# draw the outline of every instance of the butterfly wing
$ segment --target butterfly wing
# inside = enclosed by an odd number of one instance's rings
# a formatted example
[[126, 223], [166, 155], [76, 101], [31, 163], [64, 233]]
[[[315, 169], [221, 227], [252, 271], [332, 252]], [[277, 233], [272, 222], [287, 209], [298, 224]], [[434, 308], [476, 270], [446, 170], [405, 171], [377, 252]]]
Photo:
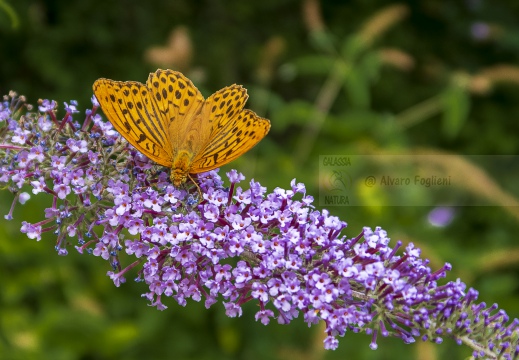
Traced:
[[154, 103], [149, 90], [145, 85], [134, 81], [122, 82], [102, 78], [95, 81], [93, 85], [93, 91], [105, 114], [114, 127], [126, 140], [147, 157], [164, 166], [171, 167], [172, 163], [172, 153], [170, 143], [169, 134]]
[[236, 114], [241, 112], [248, 98], [247, 90], [240, 85], [233, 84], [218, 91], [209, 97], [205, 102], [202, 116], [207, 122], [205, 127], [208, 131], [207, 138], [208, 140], [212, 138], [226, 126], [228, 122], [232, 120]]
[[158, 69], [155, 73], [151, 73], [147, 82], [147, 87], [152, 95], [154, 103], [166, 129], [169, 135], [172, 157], [174, 160], [180, 151], [187, 151], [194, 158], [205, 141], [202, 129], [202, 119], [200, 115], [204, 100], [202, 95], [189, 79], [179, 72], [171, 70], [162, 70]]
[[217, 168], [234, 160], [252, 148], [262, 139], [266, 136], [270, 129], [270, 120], [257, 116], [253, 111], [245, 109], [239, 112], [232, 117], [225, 116], [215, 125], [217, 130], [213, 130], [212, 135], [207, 145], [194, 160], [192, 166], [191, 173], [198, 173], [208, 171]]

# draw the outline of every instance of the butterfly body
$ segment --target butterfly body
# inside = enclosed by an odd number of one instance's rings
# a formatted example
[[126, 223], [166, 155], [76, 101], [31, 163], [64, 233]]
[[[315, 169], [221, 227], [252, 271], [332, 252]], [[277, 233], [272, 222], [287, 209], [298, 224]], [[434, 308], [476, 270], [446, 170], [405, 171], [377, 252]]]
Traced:
[[193, 154], [188, 152], [189, 151], [182, 150], [176, 157], [173, 161], [173, 165], [171, 168], [171, 180], [175, 186], [179, 187], [178, 186], [186, 181], [188, 174], [192, 172], [192, 162]]
[[270, 121], [260, 117], [250, 110], [242, 109], [248, 97], [245, 89], [238, 85], [232, 85], [222, 89], [205, 99], [191, 81], [179, 72], [159, 69], [155, 73], [151, 73], [146, 84], [132, 81], [122, 82], [102, 78], [95, 81], [93, 87], [94, 93], [108, 119], [119, 133], [138, 150], [152, 160], [171, 169], [170, 179], [176, 187], [184, 183], [189, 175], [208, 171], [221, 166], [237, 158], [257, 144], [270, 130]]

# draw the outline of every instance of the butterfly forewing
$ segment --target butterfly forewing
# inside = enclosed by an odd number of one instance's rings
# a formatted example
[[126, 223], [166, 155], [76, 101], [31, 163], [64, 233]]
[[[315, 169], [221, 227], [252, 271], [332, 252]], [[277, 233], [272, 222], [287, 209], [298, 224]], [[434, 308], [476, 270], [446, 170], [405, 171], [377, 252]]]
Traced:
[[149, 95], [148, 89], [142, 84], [137, 82], [122, 82], [105, 79], [98, 79], [93, 86], [94, 93], [100, 105], [108, 119], [119, 133], [136, 148], [145, 155], [154, 161], [164, 166], [172, 167], [172, 156], [168, 131], [162, 125], [158, 119], [158, 115], [153, 109]]
[[167, 130], [170, 138], [170, 144], [174, 158], [177, 153], [182, 150], [190, 151], [193, 158], [199, 150], [204, 141], [201, 137], [203, 132], [202, 127], [201, 120], [199, 115], [204, 102], [204, 98], [196, 87], [182, 74], [178, 72], [170, 70], [158, 70], [154, 73], [150, 74], [147, 85], [152, 94], [153, 99], [160, 114], [160, 118]]
[[227, 123], [233, 119], [235, 115], [241, 112], [248, 98], [247, 91], [246, 89], [239, 85], [234, 84], [218, 91], [206, 99], [202, 113], [203, 117], [206, 121], [210, 132], [209, 139], [215, 136]]
[[252, 111], [246, 109], [234, 116], [231, 120], [225, 119], [225, 123], [215, 135], [209, 139], [209, 143], [194, 160], [191, 172], [196, 173], [208, 171], [214, 169], [230, 162], [242, 155], [256, 145], [270, 131], [270, 120], [259, 117]]

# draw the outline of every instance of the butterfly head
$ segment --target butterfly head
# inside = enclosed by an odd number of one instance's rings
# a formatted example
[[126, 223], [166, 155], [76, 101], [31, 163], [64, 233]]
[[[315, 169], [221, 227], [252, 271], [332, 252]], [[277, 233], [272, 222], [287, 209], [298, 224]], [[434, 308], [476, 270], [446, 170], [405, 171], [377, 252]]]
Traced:
[[172, 169], [170, 177], [171, 182], [175, 185], [174, 186], [178, 188], [181, 185], [186, 182], [187, 178], [187, 172], [185, 172], [180, 169]]

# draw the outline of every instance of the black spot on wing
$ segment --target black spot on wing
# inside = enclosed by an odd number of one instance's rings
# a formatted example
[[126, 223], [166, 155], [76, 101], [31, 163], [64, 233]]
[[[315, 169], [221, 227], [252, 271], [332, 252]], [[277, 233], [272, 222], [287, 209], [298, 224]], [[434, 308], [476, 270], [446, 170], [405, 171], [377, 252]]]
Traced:
[[147, 137], [144, 133], [141, 133], [139, 137], [139, 138], [135, 141], [139, 144], [149, 139]]

